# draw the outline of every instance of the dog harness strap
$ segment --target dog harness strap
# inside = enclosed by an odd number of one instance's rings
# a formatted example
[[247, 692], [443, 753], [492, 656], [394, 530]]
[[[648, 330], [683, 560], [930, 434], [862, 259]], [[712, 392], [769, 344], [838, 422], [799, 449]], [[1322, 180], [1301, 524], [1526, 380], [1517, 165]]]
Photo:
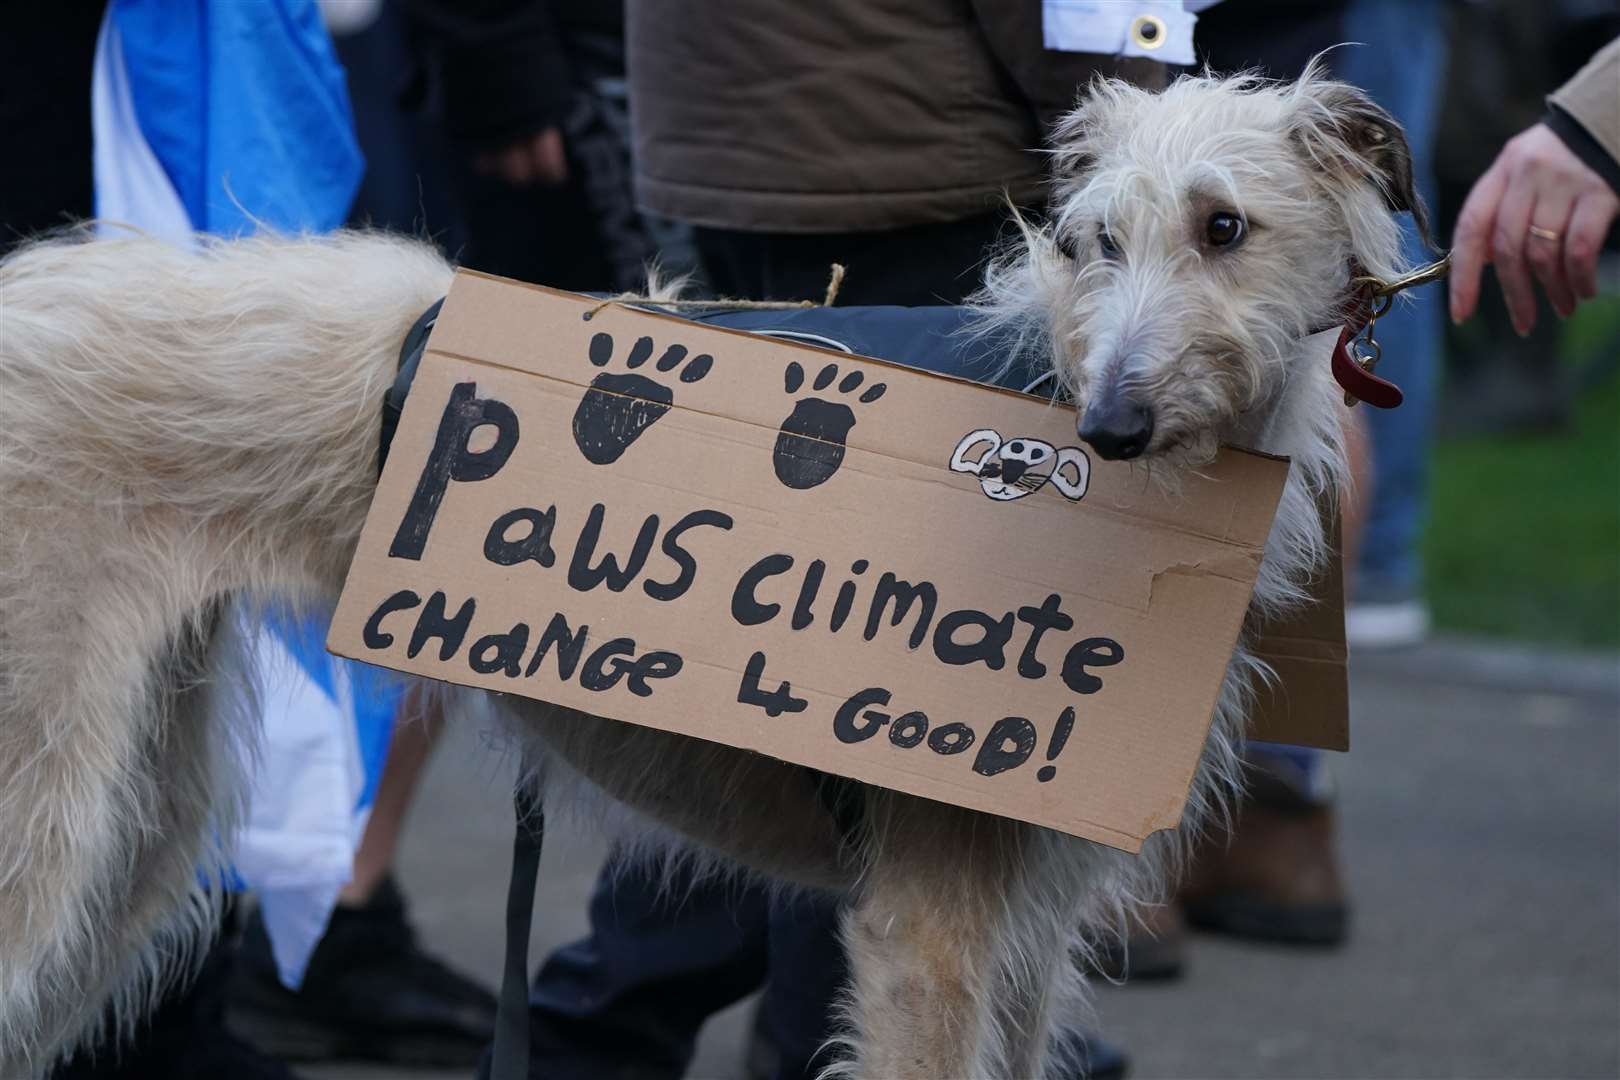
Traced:
[[378, 461], [378, 471], [380, 475], [386, 460], [401, 414], [427, 343], [428, 336], [445, 301], [441, 298], [429, 307], [414, 323], [403, 341], [399, 357], [398, 372], [394, 383], [385, 394], [382, 409]]
[[[514, 790], [515, 830], [512, 866], [506, 909], [504, 970], [498, 1001], [490, 1080], [527, 1080], [529, 1073], [530, 1044], [528, 955], [534, 902], [544, 834], [544, 813], [529, 784], [520, 781]], [[528, 775], [526, 766], [519, 775]]]

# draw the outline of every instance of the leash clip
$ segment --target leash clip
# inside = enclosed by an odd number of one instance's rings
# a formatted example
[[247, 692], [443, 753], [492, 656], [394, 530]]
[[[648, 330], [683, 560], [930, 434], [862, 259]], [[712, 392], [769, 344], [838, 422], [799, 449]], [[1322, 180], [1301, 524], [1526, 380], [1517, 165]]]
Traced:
[[1419, 268], [1391, 281], [1386, 281], [1374, 275], [1362, 275], [1351, 278], [1351, 286], [1366, 285], [1373, 300], [1385, 300], [1383, 306], [1377, 310], [1375, 317], [1388, 311], [1395, 295], [1408, 289], [1440, 281], [1448, 276], [1451, 268], [1451, 256], [1449, 252], [1439, 260]]
[[1381, 346], [1373, 334], [1377, 320], [1390, 310], [1401, 291], [1445, 279], [1451, 268], [1451, 257], [1449, 253], [1441, 259], [1390, 281], [1371, 275], [1358, 275], [1351, 278], [1351, 287], [1365, 289], [1365, 295], [1358, 307], [1364, 306], [1367, 313], [1365, 324], [1358, 330], [1353, 327], [1354, 319], [1345, 327], [1332, 359], [1334, 377], [1345, 391], [1345, 405], [1351, 407], [1362, 401], [1379, 408], [1396, 408], [1405, 397], [1396, 385], [1375, 375], [1374, 371], [1381, 357]]
[[[1382, 311], [1374, 304], [1374, 309], [1362, 331], [1348, 343], [1349, 360], [1369, 376], [1372, 376], [1381, 358], [1381, 345], [1373, 335], [1376, 319], [1388, 306], [1387, 301]], [[1346, 386], [1345, 401], [1346, 407], [1354, 407], [1361, 399]], [[1400, 390], [1395, 388], [1398, 396]]]

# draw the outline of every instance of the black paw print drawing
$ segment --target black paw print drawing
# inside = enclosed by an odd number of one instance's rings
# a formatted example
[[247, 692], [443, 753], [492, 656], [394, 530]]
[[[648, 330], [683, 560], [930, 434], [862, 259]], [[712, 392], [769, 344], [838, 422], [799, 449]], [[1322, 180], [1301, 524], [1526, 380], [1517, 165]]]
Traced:
[[[651, 337], [638, 337], [624, 361], [626, 372], [603, 371], [594, 377], [577, 407], [571, 426], [577, 446], [585, 457], [595, 464], [609, 464], [617, 460], [639, 436], [669, 410], [673, 402], [673, 387], [639, 371], [651, 357], [655, 347]], [[713, 365], [713, 357], [706, 353], [687, 359], [688, 348], [672, 343], [655, 362], [653, 371], [674, 377], [684, 383], [694, 383], [706, 377]], [[610, 334], [602, 332], [593, 335], [588, 350], [590, 364], [605, 368], [613, 358], [614, 340]]]
[[[776, 475], [783, 484], [793, 489], [808, 489], [823, 483], [835, 474], [845, 455], [845, 441], [856, 420], [855, 411], [844, 401], [819, 397], [806, 397], [798, 400], [791, 413], [781, 425], [773, 456]], [[829, 362], [816, 376], [811, 388], [818, 392], [830, 390], [838, 374], [837, 365]], [[787, 366], [784, 389], [790, 394], [796, 393], [804, 383], [804, 369], [795, 361]], [[837, 383], [836, 394], [846, 396], [853, 394], [864, 381], [863, 373], [855, 369]], [[874, 383], [854, 400], [868, 405], [879, 399], [886, 391], [886, 383]]]

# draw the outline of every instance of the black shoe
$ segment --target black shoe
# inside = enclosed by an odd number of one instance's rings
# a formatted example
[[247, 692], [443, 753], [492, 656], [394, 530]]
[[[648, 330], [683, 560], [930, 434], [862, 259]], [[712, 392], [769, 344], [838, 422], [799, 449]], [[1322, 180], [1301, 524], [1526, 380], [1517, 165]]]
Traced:
[[193, 981], [168, 988], [147, 1018], [139, 1022], [131, 1039], [124, 1041], [111, 1034], [111, 1015], [101, 1036], [53, 1069], [49, 1080], [200, 1080], [227, 1077], [231, 1080], [299, 1080], [294, 1071], [232, 1035], [226, 1028], [223, 1003], [232, 966], [232, 935], [214, 943]]
[[289, 991], [280, 984], [263, 921], [256, 911], [246, 925], [239, 963], [230, 988], [229, 1017], [232, 1028], [264, 1051], [292, 1061], [354, 1059], [442, 1068], [474, 1067], [493, 1034], [496, 1005], [492, 994], [422, 951], [406, 919], [404, 899], [389, 879], [364, 908], [337, 907], [310, 960], [300, 991]]
[[1088, 966], [1091, 972], [1113, 982], [1159, 982], [1179, 979], [1184, 971], [1187, 930], [1179, 908], [1175, 903], [1151, 905], [1133, 913], [1128, 918], [1126, 937], [1119, 939], [1108, 939], [1100, 943]]
[[1055, 1075], [1076, 1080], [1122, 1080], [1129, 1075], [1129, 1059], [1122, 1049], [1093, 1035], [1072, 1028], [1053, 1034], [1054, 1052], [1063, 1063]]

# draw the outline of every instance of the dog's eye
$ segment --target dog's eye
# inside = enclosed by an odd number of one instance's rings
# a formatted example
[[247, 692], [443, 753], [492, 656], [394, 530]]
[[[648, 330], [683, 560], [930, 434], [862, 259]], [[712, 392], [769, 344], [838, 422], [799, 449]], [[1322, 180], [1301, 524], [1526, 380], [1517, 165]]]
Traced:
[[1246, 232], [1246, 227], [1242, 219], [1233, 214], [1218, 211], [1209, 218], [1206, 227], [1206, 239], [1211, 246], [1220, 247], [1229, 247], [1241, 242]]
[[1110, 233], [1105, 229], [1098, 229], [1098, 241], [1101, 252], [1104, 257], [1110, 259], [1118, 258], [1121, 253], [1119, 247]]

